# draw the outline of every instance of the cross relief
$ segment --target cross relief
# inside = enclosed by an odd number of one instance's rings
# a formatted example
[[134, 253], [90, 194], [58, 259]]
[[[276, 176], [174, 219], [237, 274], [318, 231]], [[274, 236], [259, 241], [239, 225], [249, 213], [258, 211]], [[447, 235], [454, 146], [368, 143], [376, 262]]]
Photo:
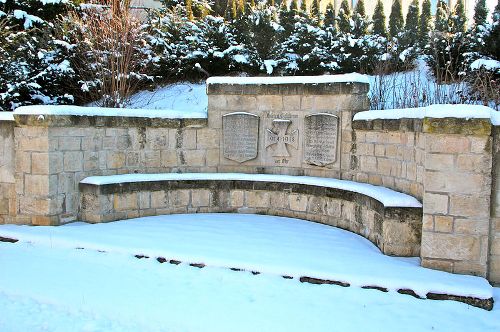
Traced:
[[288, 144], [297, 150], [298, 148], [298, 137], [299, 133], [298, 129], [296, 129], [290, 133], [287, 133], [289, 127], [292, 121], [291, 120], [275, 119], [273, 122], [273, 129], [266, 129], [265, 146], [266, 148], [275, 145], [274, 150], [272, 156], [277, 157], [290, 157], [287, 147]]

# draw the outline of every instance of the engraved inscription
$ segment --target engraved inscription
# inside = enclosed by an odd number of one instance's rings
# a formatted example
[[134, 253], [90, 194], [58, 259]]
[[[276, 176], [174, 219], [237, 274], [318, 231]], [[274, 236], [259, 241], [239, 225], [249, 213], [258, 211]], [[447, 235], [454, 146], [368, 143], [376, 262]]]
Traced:
[[291, 120], [287, 120], [275, 119], [273, 122], [273, 129], [266, 129], [266, 148], [274, 145], [274, 149], [271, 156], [278, 157], [289, 157], [290, 155], [288, 151], [286, 146], [289, 145], [298, 150], [298, 128], [290, 133], [287, 133], [287, 129], [292, 122]]
[[304, 161], [309, 164], [320, 166], [324, 166], [335, 162], [337, 158], [338, 123], [338, 117], [334, 115], [326, 113], [317, 113], [305, 117], [304, 122], [305, 129], [304, 144]]
[[228, 159], [236, 161], [240, 163], [257, 158], [258, 148], [259, 124], [259, 116], [250, 113], [240, 112], [234, 112], [223, 116], [223, 156]]

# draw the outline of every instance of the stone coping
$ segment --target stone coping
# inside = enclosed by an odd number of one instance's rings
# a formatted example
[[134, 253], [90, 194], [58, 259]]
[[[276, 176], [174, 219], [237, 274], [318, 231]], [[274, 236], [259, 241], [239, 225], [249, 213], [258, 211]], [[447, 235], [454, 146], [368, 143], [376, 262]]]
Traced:
[[306, 76], [263, 77], [212, 77], [207, 80], [207, 94], [210, 95], [319, 95], [352, 94], [366, 94], [369, 90], [369, 83], [368, 78], [364, 75], [353, 73], [352, 74], [336, 75]]
[[14, 119], [13, 112], [1, 111], [0, 112], [0, 122], [4, 121], [8, 121], [10, 122], [14, 121]]
[[[79, 185], [102, 186], [102, 193], [111, 192], [123, 192], [143, 190], [149, 186], [163, 188], [176, 181], [175, 187], [197, 188], [200, 184], [211, 185], [217, 182], [226, 182], [226, 187], [233, 188], [267, 190], [274, 189], [313, 194], [350, 196], [356, 195], [360, 197], [364, 196], [377, 201], [385, 207], [404, 207], [421, 209], [422, 205], [416, 198], [384, 187], [344, 180], [317, 177], [264, 174], [224, 173], [162, 173], [158, 174], [128, 174], [108, 176], [94, 176], [83, 179]], [[106, 185], [110, 189], [105, 189]]]
[[390, 131], [417, 132], [441, 134], [457, 134], [469, 136], [470, 135], [491, 135], [493, 127], [489, 119], [474, 118], [470, 119], [460, 118], [425, 118], [421, 119], [415, 118], [402, 118], [400, 119], [383, 119], [361, 120], [354, 120], [352, 125], [353, 129], [360, 130], [377, 130]]
[[91, 107], [67, 106], [55, 106], [41, 105], [39, 106], [29, 106], [21, 107], [15, 110], [13, 116], [17, 124], [21, 126], [50, 127], [141, 127], [164, 128], [183, 128], [192, 127], [197, 128], [206, 127], [208, 122], [207, 115], [205, 112], [183, 112], [171, 110], [116, 109]]

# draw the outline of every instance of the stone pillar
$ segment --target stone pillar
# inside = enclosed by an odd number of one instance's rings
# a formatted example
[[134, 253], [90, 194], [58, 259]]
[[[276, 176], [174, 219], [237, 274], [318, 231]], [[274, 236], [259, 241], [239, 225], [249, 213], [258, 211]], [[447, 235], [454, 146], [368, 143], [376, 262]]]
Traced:
[[14, 145], [14, 121], [0, 120], [0, 224], [5, 223], [13, 223], [15, 218], [16, 211], [15, 204], [15, 189], [14, 166], [14, 158], [15, 154]]
[[500, 284], [500, 126], [493, 127], [493, 158], [492, 181], [491, 221], [490, 230], [490, 242], [489, 263], [488, 280], [496, 284]]
[[492, 149], [491, 124], [489, 119], [458, 119], [452, 118], [440, 119], [424, 118], [423, 128], [426, 144], [425, 148], [423, 210], [423, 225], [421, 255], [423, 266], [451, 272], [476, 275], [486, 277], [487, 273], [489, 240], [492, 162]]

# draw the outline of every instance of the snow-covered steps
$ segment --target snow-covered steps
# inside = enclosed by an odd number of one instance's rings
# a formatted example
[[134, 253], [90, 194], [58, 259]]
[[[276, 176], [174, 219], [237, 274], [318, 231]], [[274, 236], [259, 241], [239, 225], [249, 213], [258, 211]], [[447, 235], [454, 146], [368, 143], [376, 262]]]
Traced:
[[343, 180], [316, 177], [260, 174], [222, 173], [166, 173], [161, 174], [131, 174], [111, 176], [97, 176], [84, 179], [80, 182], [81, 200], [81, 220], [89, 222], [100, 222], [134, 218], [144, 216], [185, 213], [230, 212], [262, 214], [298, 218], [317, 222], [350, 230], [367, 238], [378, 246], [384, 253], [399, 256], [418, 256], [420, 251], [422, 212], [421, 204], [414, 197], [383, 187]]
[[57, 227], [36, 227], [9, 225], [0, 225], [0, 236], [20, 240], [16, 245], [29, 242], [34, 246], [50, 247], [54, 250], [65, 248], [105, 251], [109, 253], [133, 255], [139, 258], [158, 259], [158, 264], [167, 262], [183, 266], [231, 268], [232, 270], [286, 276], [303, 282], [314, 283], [334, 284], [356, 288], [360, 287], [412, 295], [419, 298], [456, 300], [486, 309], [491, 309], [493, 304], [493, 289], [484, 278], [453, 274], [419, 267], [418, 258], [400, 258], [383, 255], [375, 246], [362, 237], [340, 229], [296, 219], [256, 215], [232, 214], [197, 214], [148, 217], [111, 223], [99, 224], [76, 223]]

